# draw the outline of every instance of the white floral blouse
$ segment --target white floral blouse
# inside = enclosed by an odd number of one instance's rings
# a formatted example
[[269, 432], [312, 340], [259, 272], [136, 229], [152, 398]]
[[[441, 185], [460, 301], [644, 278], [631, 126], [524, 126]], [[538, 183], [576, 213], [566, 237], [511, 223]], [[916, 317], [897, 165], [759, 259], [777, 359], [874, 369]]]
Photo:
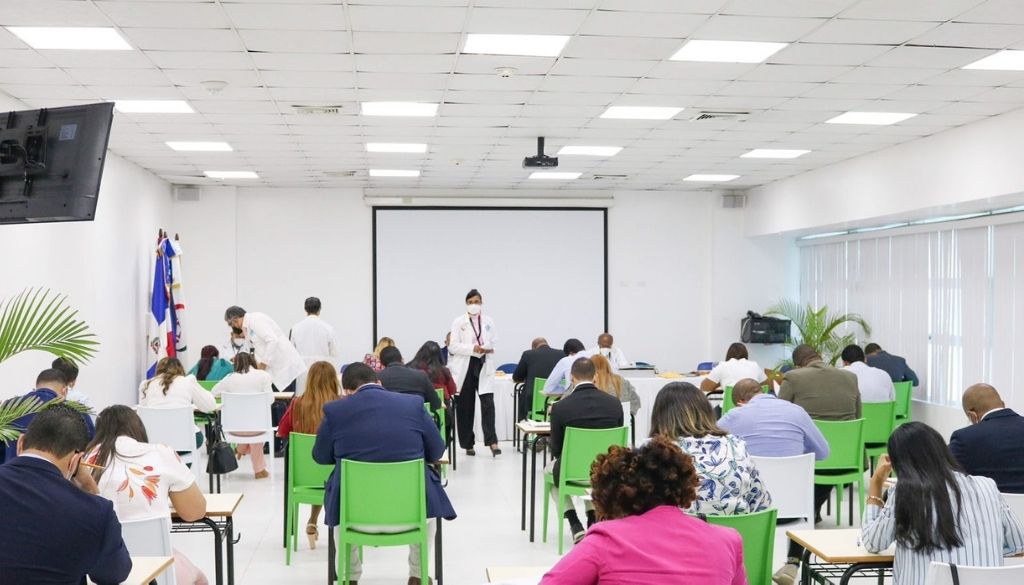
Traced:
[[770, 507], [772, 500], [760, 478], [757, 470], [750, 458], [744, 441], [740, 438], [730, 435], [722, 437], [709, 435], [701, 438], [679, 437], [678, 442], [683, 451], [691, 456], [699, 477], [696, 500], [691, 506], [689, 511], [696, 514], [717, 515], [746, 514], [761, 511]]

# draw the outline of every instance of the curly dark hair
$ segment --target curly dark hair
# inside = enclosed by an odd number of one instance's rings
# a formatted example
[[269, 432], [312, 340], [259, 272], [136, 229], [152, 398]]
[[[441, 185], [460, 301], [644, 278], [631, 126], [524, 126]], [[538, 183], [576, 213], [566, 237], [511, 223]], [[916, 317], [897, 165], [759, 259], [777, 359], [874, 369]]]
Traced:
[[691, 457], [683, 452], [677, 444], [667, 437], [657, 436], [638, 449], [630, 449], [619, 446], [610, 447], [608, 453], [598, 455], [591, 468], [592, 499], [597, 515], [602, 519], [613, 519], [642, 514], [658, 506], [669, 505], [686, 508], [695, 500], [698, 477]]

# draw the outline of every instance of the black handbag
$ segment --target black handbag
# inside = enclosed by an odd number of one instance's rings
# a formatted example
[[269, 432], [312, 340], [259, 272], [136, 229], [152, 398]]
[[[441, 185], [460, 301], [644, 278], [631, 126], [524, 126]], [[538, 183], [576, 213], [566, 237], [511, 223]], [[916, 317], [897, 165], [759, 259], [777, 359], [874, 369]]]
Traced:
[[234, 452], [229, 443], [224, 440], [223, 433], [219, 422], [213, 424], [212, 435], [208, 452], [209, 455], [207, 469], [207, 473], [213, 475], [219, 475], [226, 474], [238, 468], [238, 463]]

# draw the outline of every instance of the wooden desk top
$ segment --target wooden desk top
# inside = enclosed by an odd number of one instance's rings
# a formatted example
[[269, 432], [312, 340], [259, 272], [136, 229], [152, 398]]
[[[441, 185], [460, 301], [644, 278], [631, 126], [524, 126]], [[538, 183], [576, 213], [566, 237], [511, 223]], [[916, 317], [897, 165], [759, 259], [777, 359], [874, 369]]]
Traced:
[[446, 449], [439, 460], [435, 462], [442, 465], [446, 465], [450, 464], [450, 458], [448, 450]]
[[147, 585], [172, 565], [174, 560], [172, 556], [161, 557], [131, 556], [132, 565], [132, 569], [128, 577], [123, 583], [125, 585]]
[[275, 392], [273, 394], [275, 400], [289, 400], [294, 398], [295, 392]]
[[823, 561], [830, 563], [844, 564], [861, 563], [891, 563], [894, 559], [894, 546], [877, 554], [869, 552], [860, 542], [860, 528], [849, 529], [799, 530], [786, 532], [787, 536], [792, 540], [803, 546]]
[[518, 567], [486, 567], [486, 574], [489, 583], [495, 583], [518, 579], [528, 579], [533, 578], [538, 581], [549, 569], [549, 567], [535, 566], [520, 566]]
[[[207, 504], [207, 508], [206, 517], [228, 517], [233, 515], [244, 496], [242, 493], [221, 493], [219, 494], [204, 494]], [[177, 512], [171, 507], [172, 518], [178, 519]]]
[[543, 423], [539, 424], [532, 421], [524, 421], [516, 422], [516, 427], [525, 434], [548, 435], [550, 434], [550, 423]]

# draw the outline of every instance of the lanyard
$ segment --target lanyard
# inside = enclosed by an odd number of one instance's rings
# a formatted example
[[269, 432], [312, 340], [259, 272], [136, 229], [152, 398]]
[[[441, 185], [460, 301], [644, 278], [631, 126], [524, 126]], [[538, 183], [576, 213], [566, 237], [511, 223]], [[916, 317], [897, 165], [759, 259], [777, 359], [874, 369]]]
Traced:
[[480, 326], [474, 324], [472, 316], [470, 316], [469, 319], [471, 326], [473, 329], [475, 337], [476, 337], [477, 345], [483, 345], [482, 336], [483, 329], [482, 326], [482, 316], [477, 316], [478, 321], [480, 321]]

